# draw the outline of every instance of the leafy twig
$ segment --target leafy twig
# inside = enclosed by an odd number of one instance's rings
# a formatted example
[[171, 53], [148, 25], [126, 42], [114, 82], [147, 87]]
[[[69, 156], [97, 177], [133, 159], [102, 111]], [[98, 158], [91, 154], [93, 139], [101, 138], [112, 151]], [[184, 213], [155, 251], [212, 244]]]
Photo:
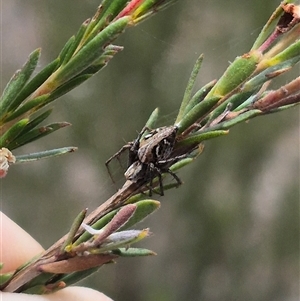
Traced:
[[[166, 140], [151, 140], [152, 132], [142, 135], [132, 144], [138, 147], [136, 151], [142, 149], [141, 145], [152, 145], [146, 156], [160, 156], [161, 146], [170, 148], [163, 162], [163, 168], [159, 170], [154, 159], [149, 163], [139, 157], [139, 153], [134, 153], [134, 164], [139, 167], [144, 166], [152, 168], [152, 176], [138, 177], [136, 181], [127, 180], [120, 190], [86, 217], [86, 210], [82, 211], [75, 220], [69, 233], [63, 237], [41, 255], [18, 269], [13, 275], [4, 275], [1, 288], [9, 292], [48, 293], [66, 286], [92, 273], [102, 265], [122, 256], [130, 256], [153, 255], [152, 251], [127, 247], [131, 244], [149, 235], [148, 229], [138, 230], [127, 230], [159, 207], [159, 202], [151, 200], [146, 200], [148, 192], [158, 188], [162, 177], [161, 173], [171, 173], [191, 162], [202, 152], [202, 141], [228, 134], [231, 127], [255, 117], [293, 107], [299, 103], [299, 77], [279, 89], [267, 91], [269, 83], [274, 78], [287, 72], [300, 60], [299, 23], [299, 6], [285, 1], [276, 10], [269, 20], [250, 51], [238, 58], [231, 64], [218, 81], [213, 81], [201, 88], [192, 97], [192, 91], [202, 58], [198, 60], [193, 71], [175, 123], [172, 127], [177, 132], [172, 145]], [[37, 136], [35, 127], [49, 112], [43, 113], [34, 119], [28, 118], [31, 114], [85, 80], [104, 66], [104, 62], [110, 52], [116, 50], [111, 46], [105, 48], [105, 37], [109, 43], [131, 22], [135, 24], [173, 1], [130, 1], [126, 6], [124, 1], [105, 1], [92, 20], [85, 22], [75, 37], [71, 38], [56, 61], [46, 67], [39, 76], [25, 85], [36, 64], [39, 51], [34, 52], [22, 70], [15, 75], [4, 92], [1, 105], [3, 109], [1, 123], [4, 133], [0, 140], [4, 146], [16, 147], [32, 140]], [[156, 109], [146, 123], [147, 127], [155, 128], [158, 115]], [[52, 151], [51, 156], [73, 150], [71, 148]], [[24, 161], [47, 155], [39, 153], [34, 156], [26, 156]], [[96, 51], [97, 45], [102, 47], [97, 59], [91, 51]], [[56, 123], [49, 126], [49, 131], [56, 129], [63, 124]], [[13, 158], [4, 149], [5, 159]], [[177, 185], [164, 185], [164, 189], [172, 188]], [[20, 101], [20, 95], [30, 98]], [[21, 90], [20, 94], [15, 92], [16, 86]]]

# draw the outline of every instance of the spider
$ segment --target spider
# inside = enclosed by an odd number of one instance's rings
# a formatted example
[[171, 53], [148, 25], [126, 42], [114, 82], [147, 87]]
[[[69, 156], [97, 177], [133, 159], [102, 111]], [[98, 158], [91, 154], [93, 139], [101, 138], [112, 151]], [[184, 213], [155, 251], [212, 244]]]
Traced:
[[162, 173], [170, 173], [176, 181], [179, 186], [182, 182], [176, 174], [169, 169], [170, 165], [184, 157], [182, 156], [170, 157], [174, 147], [176, 139], [176, 135], [178, 128], [175, 126], [168, 126], [166, 127], [161, 127], [151, 131], [148, 127], [144, 127], [135, 140], [123, 146], [119, 151], [106, 161], [106, 166], [111, 177], [111, 174], [109, 168], [109, 163], [115, 158], [119, 159], [120, 155], [127, 149], [129, 150], [127, 169], [124, 175], [126, 179], [135, 182], [142, 180], [150, 181], [149, 192], [150, 196], [152, 194], [153, 184], [153, 179], [158, 175], [160, 191], [160, 195], [163, 195]]
[[159, 189], [158, 193], [162, 196], [164, 195], [164, 191], [162, 179], [162, 174], [167, 173], [171, 174], [176, 181], [178, 186], [182, 184], [182, 182], [178, 176], [174, 172], [169, 169], [170, 166], [175, 163], [181, 159], [186, 158], [186, 155], [182, 155], [178, 156], [164, 160], [158, 161], [155, 163], [152, 162], [148, 164], [139, 161], [135, 161], [132, 165], [129, 166], [124, 175], [126, 179], [136, 183], [141, 180], [145, 181], [149, 181], [149, 196], [153, 195], [152, 194], [153, 188], [153, 180], [157, 175], [158, 177]]

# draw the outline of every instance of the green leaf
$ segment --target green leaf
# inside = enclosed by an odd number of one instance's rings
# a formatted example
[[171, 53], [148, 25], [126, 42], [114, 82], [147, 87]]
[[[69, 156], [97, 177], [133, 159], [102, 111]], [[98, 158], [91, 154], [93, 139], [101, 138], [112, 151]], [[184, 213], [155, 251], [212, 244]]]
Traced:
[[47, 293], [46, 282], [47, 284], [49, 280], [50, 281], [53, 276], [53, 274], [49, 273], [42, 273], [25, 284], [22, 288], [22, 293], [35, 294], [43, 294]]
[[130, 20], [127, 16], [112, 23], [108, 26], [78, 51], [78, 53], [65, 65], [59, 69], [55, 75], [53, 80], [61, 84], [66, 82], [72, 78], [79, 74], [88, 67], [104, 53], [104, 47], [114, 39], [124, 30]]
[[268, 68], [264, 70], [252, 78], [247, 81], [243, 86], [243, 90], [248, 91], [250, 91], [258, 87], [259, 88], [266, 82], [273, 78], [286, 72], [290, 70], [300, 59], [300, 55], [296, 57], [286, 61], [279, 63]]
[[133, 19], [137, 19], [141, 16], [145, 14], [155, 5], [158, 0], [145, 0], [136, 10], [133, 15]]
[[10, 143], [22, 132], [28, 123], [29, 121], [30, 120], [26, 118], [19, 121], [9, 128], [0, 138], [0, 147], [6, 147], [11, 150], [13, 149], [10, 147]]
[[263, 110], [262, 114], [267, 114], [271, 113], [269, 114], [280, 112], [294, 107], [298, 105], [300, 105], [300, 97], [299, 95], [299, 99], [297, 103], [290, 104], [281, 106], [277, 108], [273, 109], [269, 111], [264, 112]]
[[70, 41], [68, 46], [65, 51], [60, 54], [62, 55], [59, 56], [62, 63], [61, 64], [61, 65], [65, 65], [71, 58], [75, 52], [82, 39], [87, 28], [88, 24], [87, 22], [84, 22], [80, 27], [75, 37], [72, 37], [72, 41]]
[[12, 114], [5, 118], [5, 122], [11, 121], [12, 120], [26, 113], [29, 115], [34, 112], [43, 107], [46, 102], [48, 97], [49, 97], [49, 94], [45, 94], [35, 98], [27, 102], [18, 109], [13, 112]]
[[[45, 67], [36, 75], [32, 78], [20, 92], [20, 93], [17, 97], [15, 104], [19, 104], [23, 102], [26, 98], [36, 91], [49, 77], [55, 70], [59, 64], [59, 59], [57, 58]], [[36, 94], [31, 98], [36, 98], [40, 96], [42, 95], [40, 94], [46, 95], [43, 93], [36, 95]]]
[[4, 285], [13, 277], [14, 273], [15, 272], [11, 272], [11, 273], [0, 274], [0, 288], [1, 290], [1, 286]]
[[34, 128], [47, 118], [51, 113], [52, 111], [52, 109], [49, 109], [30, 121], [25, 128], [24, 127], [23, 133], [29, 132], [30, 130]]
[[58, 98], [72, 90], [81, 84], [92, 76], [93, 75], [88, 74], [86, 75], [79, 75], [74, 78], [66, 83], [62, 85], [58, 88], [49, 94], [50, 94], [46, 100], [43, 104], [43, 106], [44, 106], [52, 102]]
[[[145, 200], [147, 201], [141, 200], [143, 201], [136, 202], [135, 204], [137, 207], [133, 215], [124, 227], [124, 229], [128, 229], [129, 225], [132, 225], [142, 220], [147, 216], [159, 208], [160, 204], [158, 201], [150, 200]], [[117, 213], [120, 209], [117, 209], [112, 211], [104, 216], [92, 225], [92, 228], [96, 230], [102, 229], [104, 226], [108, 224]], [[92, 237], [92, 234], [85, 232], [76, 240], [73, 244], [74, 247], [86, 241]]]
[[178, 0], [168, 0], [164, 1], [158, 0], [147, 0], [149, 1], [144, 1], [135, 11], [132, 15], [132, 17], [134, 24], [141, 22], [152, 15], [153, 14], [158, 12], [164, 9], [177, 1]]
[[[69, 62], [68, 61], [72, 55], [74, 51], [74, 50], [72, 51], [71, 49], [75, 41], [75, 36], [71, 36], [64, 46], [60, 53], [59, 53], [58, 57], [60, 62], [59, 65], [60, 66], [67, 62]], [[69, 59], [65, 57], [68, 56], [69, 58]]]
[[228, 93], [232, 91], [236, 88], [252, 75], [261, 59], [261, 53], [258, 51], [252, 51], [240, 57], [237, 57], [231, 65], [227, 69], [210, 92], [208, 93], [207, 98], [210, 98], [211, 96], [224, 97]]
[[40, 54], [40, 48], [31, 53], [28, 60], [24, 65], [21, 70], [18, 70], [13, 76], [9, 82], [4, 90], [0, 100], [0, 119], [2, 119], [7, 113], [18, 105], [18, 101], [16, 101], [18, 95], [32, 74], [35, 69], [37, 65]]
[[177, 118], [175, 123], [178, 123], [182, 118], [186, 109], [186, 108], [190, 101], [191, 100], [192, 90], [194, 86], [195, 82], [203, 61], [203, 54], [201, 54], [197, 60], [194, 66], [187, 85], [184, 95], [183, 100], [181, 104]]
[[134, 225], [143, 220], [148, 216], [158, 209], [160, 208], [160, 202], [149, 199], [147, 200], [142, 200], [134, 204], [137, 206], [137, 207], [133, 215], [127, 223], [121, 228], [118, 230], [121, 231], [127, 229]]
[[96, 60], [93, 64], [86, 69], [83, 70], [78, 76], [79, 76], [82, 74], [92, 75], [98, 72], [105, 67], [112, 58], [118, 53], [123, 50], [123, 47], [109, 44], [111, 45], [109, 45], [106, 47], [104, 52], [100, 57], [100, 58]]
[[202, 132], [198, 132], [191, 134], [187, 137], [176, 144], [176, 147], [181, 148], [179, 147], [188, 146], [197, 145], [206, 140], [207, 140], [221, 136], [228, 134], [228, 131], [226, 130], [215, 130], [213, 131], [209, 131], [204, 133]]
[[61, 247], [61, 253], [64, 253], [67, 246], [72, 244], [74, 238], [82, 223], [85, 217], [86, 217], [87, 209], [85, 209], [81, 211], [75, 219], [72, 224], [69, 232], [68, 233], [66, 240], [64, 242]]
[[91, 21], [92, 30], [91, 28], [89, 33], [87, 41], [89, 41], [101, 30], [105, 27], [107, 23], [115, 18], [124, 7], [127, 4], [128, 0], [117, 0], [119, 1], [104, 0], [101, 5], [101, 9], [99, 10], [99, 14], [96, 14], [96, 18], [93, 23]]
[[186, 107], [185, 108], [183, 115], [183, 116], [187, 114], [192, 108], [203, 100], [216, 83], [216, 80], [214, 80], [205, 85], [199, 90], [198, 90], [190, 100]]
[[213, 96], [209, 98], [206, 98], [202, 101], [196, 105], [185, 115], [183, 117], [177, 125], [178, 127], [178, 134], [182, 133], [185, 130], [190, 126], [195, 123], [202, 117], [212, 109], [220, 99], [220, 97], [218, 96]]
[[[23, 290], [22, 293], [26, 294], [35, 295], [43, 295], [49, 293], [47, 289], [45, 284], [39, 284], [41, 285], [36, 285]], [[50, 279], [50, 276], [49, 277]]]
[[296, 61], [299, 61], [300, 54], [300, 40], [298, 40], [290, 45], [290, 46], [285, 48], [283, 51], [272, 57], [262, 61], [260, 65], [264, 65], [267, 66], [267, 67], [276, 65], [285, 61], [290, 60], [294, 58], [296, 58]]
[[16, 163], [26, 163], [39, 160], [42, 159], [59, 156], [65, 154], [75, 152], [77, 149], [77, 147], [65, 147], [63, 148], [54, 149], [40, 152], [39, 152], [22, 155], [16, 156]]
[[62, 277], [58, 280], [62, 281], [68, 286], [72, 285], [85, 278], [98, 271], [100, 267], [95, 267], [82, 271], [75, 272], [68, 274], [62, 275]]
[[239, 123], [244, 122], [254, 117], [258, 116], [262, 114], [262, 111], [260, 110], [250, 110], [243, 113], [232, 119], [221, 122], [215, 125], [210, 127], [207, 129], [203, 130], [203, 133], [211, 131], [220, 130], [226, 130], [230, 128]]
[[21, 146], [34, 141], [52, 133], [62, 128], [70, 125], [70, 123], [64, 122], [56, 122], [58, 123], [53, 123], [46, 126], [43, 126], [39, 128], [35, 129], [32, 130], [17, 138], [11, 143], [6, 147], [10, 149], [11, 150]]
[[[199, 148], [195, 150], [190, 154], [189, 153], [189, 157], [183, 159], [173, 164], [170, 168], [171, 171], [176, 171], [191, 163], [202, 151], [203, 147], [199, 147]], [[171, 188], [177, 188], [178, 186], [178, 184], [176, 183], [170, 183], [172, 184], [164, 185], [164, 189], [168, 189], [168, 185]]]
[[247, 101], [251, 96], [252, 95], [260, 89], [260, 85], [255, 90], [243, 92], [244, 89], [242, 88], [240, 93], [234, 94], [221, 104], [214, 110], [210, 113], [206, 121], [208, 124], [216, 118], [226, 110], [228, 104], [230, 104], [230, 111], [232, 111], [243, 103]]
[[145, 127], [147, 127], [151, 129], [154, 129], [156, 125], [158, 118], [159, 114], [159, 110], [157, 107], [151, 114], [147, 121], [145, 125]]

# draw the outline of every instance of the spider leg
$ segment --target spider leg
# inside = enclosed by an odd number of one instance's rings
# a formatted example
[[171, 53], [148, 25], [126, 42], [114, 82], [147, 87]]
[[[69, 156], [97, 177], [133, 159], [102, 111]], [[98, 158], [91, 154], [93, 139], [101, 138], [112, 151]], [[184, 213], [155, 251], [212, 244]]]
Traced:
[[130, 143], [130, 147], [128, 160], [128, 165], [127, 167], [131, 166], [132, 164], [138, 160], [138, 152], [140, 145], [140, 141], [142, 137], [146, 131], [150, 131], [151, 130], [147, 127], [143, 127], [143, 128], [134, 141]]
[[164, 190], [163, 186], [162, 175], [160, 171], [158, 171], [158, 176], [159, 186], [160, 192], [158, 193], [162, 196], [164, 196]]
[[106, 168], [111, 179], [114, 183], [115, 183], [111, 172], [109, 166], [110, 162], [114, 159], [117, 159], [120, 165], [121, 165], [120, 160], [120, 155], [129, 148], [133, 147], [132, 146], [132, 142], [129, 143], [125, 145], [117, 152], [106, 161], [105, 164]]
[[153, 173], [154, 169], [154, 165], [151, 163], [150, 163], [148, 168], [149, 170], [149, 175], [150, 179], [149, 186], [149, 194], [150, 198], [152, 196], [153, 186], [153, 181], [154, 175]]
[[170, 174], [175, 179], [177, 183], [177, 187], [181, 185], [182, 183], [181, 179], [172, 171], [171, 171], [169, 168], [166, 172]]
[[146, 131], [150, 132], [151, 130], [149, 127], [145, 126], [138, 135], [136, 139], [134, 139], [136, 140], [134, 141], [139, 143], [142, 137], [145, 133]]
[[180, 160], [186, 158], [187, 156], [185, 153], [184, 155], [180, 155], [175, 157], [164, 160], [159, 161], [158, 164], [159, 165], [163, 166], [161, 167], [154, 167], [155, 171], [158, 173], [158, 177], [160, 190], [160, 195], [163, 196], [164, 194], [163, 184], [162, 179], [162, 173], [169, 173], [174, 179], [177, 183], [177, 187], [181, 185], [182, 183], [181, 179], [171, 170], [166, 166], [165, 168], [164, 165], [169, 164], [175, 163]]
[[150, 128], [146, 127], [143, 127], [143, 128], [140, 133], [139, 133], [137, 137], [132, 144], [131, 149], [131, 151], [135, 151], [135, 152], [139, 149], [140, 141], [142, 137], [145, 133], [146, 131], [150, 131]]
[[188, 156], [188, 154], [182, 154], [184, 155], [179, 155], [168, 159], [162, 160], [159, 161], [158, 164], [162, 164], [163, 165], [169, 163], [175, 163], [180, 160], [183, 159], [187, 158]]
[[153, 191], [153, 181], [156, 176], [158, 177], [159, 189], [158, 195], [162, 196], [164, 195], [164, 191], [162, 177], [162, 173], [160, 169], [156, 167], [153, 163], [150, 163], [148, 169], [149, 167], [149, 180], [150, 178], [149, 187], [149, 195], [151, 198]]
[[121, 147], [121, 149], [108, 159], [105, 163], [105, 165], [108, 165], [113, 159], [117, 158], [121, 157], [120, 156], [124, 151], [132, 146], [132, 142], [129, 143]]

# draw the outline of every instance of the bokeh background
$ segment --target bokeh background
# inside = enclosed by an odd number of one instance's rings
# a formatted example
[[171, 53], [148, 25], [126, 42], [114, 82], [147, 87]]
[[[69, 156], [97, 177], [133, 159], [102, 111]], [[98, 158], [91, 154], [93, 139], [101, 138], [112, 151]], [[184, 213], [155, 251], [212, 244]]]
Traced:
[[[214, 301], [221, 300], [290, 301], [299, 300], [299, 108], [277, 114], [261, 117], [232, 129], [230, 135], [206, 143], [204, 153], [191, 165], [178, 173], [185, 185], [166, 193], [161, 199], [162, 207], [139, 227], [150, 227], [154, 235], [140, 244], [157, 252], [157, 257], [119, 260], [117, 264], [104, 267], [97, 273], [80, 283], [102, 291], [116, 300], [162, 301], [197, 300]], [[116, 191], [107, 174], [104, 162], [126, 142], [133, 140], [154, 108], [160, 107], [162, 125], [168, 125], [174, 122], [191, 69], [200, 52], [206, 55], [197, 83], [198, 88], [220, 75], [235, 57], [248, 51], [264, 23], [280, 1], [258, 1], [182, 0], [173, 6], [134, 28], [129, 29], [114, 43], [125, 46], [124, 51], [117, 55], [102, 72], [55, 103], [54, 112], [49, 121], [70, 121], [73, 125], [30, 145], [16, 150], [20, 154], [67, 146], [79, 146], [78, 152], [58, 158], [11, 167], [7, 177], [1, 180], [1, 209], [24, 228], [46, 248], [66, 233], [73, 219], [85, 206], [92, 210]], [[95, 0], [77, 1], [72, 0], [32, 1], [12, 0], [1, 2], [1, 91], [14, 72], [23, 64], [31, 51], [41, 46], [42, 55], [38, 70], [55, 58], [68, 38], [75, 33], [82, 22], [93, 14], [100, 1]], [[276, 84], [285, 83], [299, 72], [299, 66], [291, 73], [278, 80]]]

